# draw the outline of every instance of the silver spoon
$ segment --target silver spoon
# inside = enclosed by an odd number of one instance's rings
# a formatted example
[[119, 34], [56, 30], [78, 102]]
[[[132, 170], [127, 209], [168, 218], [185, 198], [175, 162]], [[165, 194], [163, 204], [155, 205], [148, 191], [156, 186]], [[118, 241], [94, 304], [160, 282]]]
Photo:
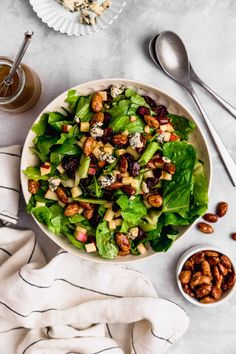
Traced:
[[[230, 104], [215, 92], [204, 82], [203, 82], [195, 72], [190, 62], [190, 76], [191, 80], [197, 83], [212, 95], [231, 115], [235, 118], [236, 118], [236, 109]], [[155, 53], [155, 46], [158, 35], [156, 35], [150, 40], [149, 45], [149, 52], [152, 59], [155, 64], [161, 69], [162, 69]]]
[[12, 86], [12, 79], [18, 67], [21, 62], [24, 55], [27, 49], [31, 39], [34, 33], [33, 31], [26, 31], [24, 35], [24, 39], [18, 52], [11, 68], [9, 73], [2, 83], [0, 83], [0, 93], [5, 87], [5, 91], [3, 97], [5, 97], [7, 93], [10, 86], [11, 84]]
[[203, 117], [211, 135], [220, 155], [228, 173], [234, 186], [236, 186], [236, 166], [225, 146], [208, 117], [193, 88], [191, 83], [190, 74], [190, 65], [185, 47], [181, 39], [174, 33], [169, 31], [161, 32], [156, 41], [155, 48], [155, 52], [160, 65], [164, 72], [168, 75], [173, 79], [186, 88], [191, 95], [199, 109]]

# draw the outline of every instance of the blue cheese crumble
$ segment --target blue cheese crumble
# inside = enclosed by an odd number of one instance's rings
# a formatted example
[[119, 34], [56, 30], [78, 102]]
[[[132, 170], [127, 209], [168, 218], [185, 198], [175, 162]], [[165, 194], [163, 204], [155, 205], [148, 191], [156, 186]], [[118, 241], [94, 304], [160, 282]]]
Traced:
[[143, 142], [141, 140], [141, 134], [137, 132], [134, 135], [133, 134], [129, 140], [129, 142], [132, 148], [134, 149], [138, 148], [142, 148], [143, 146]]
[[98, 122], [94, 124], [90, 130], [90, 135], [94, 138], [102, 137], [104, 133], [104, 130], [101, 128], [103, 124], [102, 122]]
[[106, 152], [101, 152], [100, 156], [99, 157], [99, 158], [101, 161], [105, 161], [109, 163], [110, 164], [116, 161], [116, 158], [110, 154]]
[[108, 187], [109, 186], [115, 182], [115, 176], [107, 175], [101, 175], [99, 179], [99, 182], [102, 188]]

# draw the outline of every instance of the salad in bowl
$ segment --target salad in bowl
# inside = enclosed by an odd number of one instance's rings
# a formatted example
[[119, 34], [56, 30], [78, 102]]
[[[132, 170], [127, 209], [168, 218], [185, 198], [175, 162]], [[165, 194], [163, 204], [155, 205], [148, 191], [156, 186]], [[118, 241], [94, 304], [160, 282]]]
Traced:
[[191, 224], [207, 210], [208, 196], [208, 181], [205, 174], [203, 162], [199, 160], [196, 147], [188, 140], [195, 128], [194, 122], [183, 116], [174, 114], [150, 96], [140, 94], [132, 87], [121, 85], [111, 85], [107, 88], [85, 95], [78, 94], [74, 89], [68, 91], [66, 99], [67, 107], [45, 112], [33, 126], [32, 131], [34, 135], [31, 151], [37, 158], [37, 162], [26, 167], [23, 172], [27, 178], [28, 190], [31, 195], [27, 204], [27, 211], [59, 239], [65, 239], [76, 248], [88, 253], [94, 253], [105, 259], [125, 258], [129, 255], [138, 256], [147, 254], [151, 248], [153, 253], [166, 251], [179, 236], [181, 227]]

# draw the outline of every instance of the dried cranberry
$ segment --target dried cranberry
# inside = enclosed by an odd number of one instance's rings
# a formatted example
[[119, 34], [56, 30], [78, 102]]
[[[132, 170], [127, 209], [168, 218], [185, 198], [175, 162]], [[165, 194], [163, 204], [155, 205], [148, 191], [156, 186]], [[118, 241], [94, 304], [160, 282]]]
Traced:
[[118, 175], [117, 173], [116, 178], [118, 182], [122, 182], [122, 177], [119, 173]]
[[93, 181], [92, 177], [94, 176], [90, 175], [89, 177], [82, 179], [81, 179], [79, 184], [81, 188], [83, 191], [84, 192], [90, 194], [90, 191], [89, 186], [92, 182]]
[[166, 116], [161, 116], [163, 117], [159, 117], [158, 120], [160, 124], [160, 125], [167, 124], [169, 122], [169, 118]]
[[150, 113], [150, 109], [144, 106], [139, 106], [139, 108], [137, 110], [137, 114], [142, 116], [147, 115], [151, 114]]
[[110, 122], [111, 116], [109, 112], [104, 112], [104, 118], [103, 125], [104, 127], [108, 127], [108, 126]]
[[139, 228], [138, 236], [135, 238], [135, 241], [139, 241], [144, 239], [146, 236], [145, 232], [141, 229]]
[[119, 211], [120, 210], [120, 206], [115, 202], [117, 201], [113, 202], [112, 209], [114, 213], [115, 211], [115, 213]]
[[104, 144], [112, 142], [112, 139], [114, 134], [113, 129], [109, 127], [110, 128], [105, 128], [104, 131], [104, 133], [101, 139]]
[[134, 162], [133, 164], [132, 162], [132, 167], [129, 171], [129, 172], [131, 175], [131, 176], [135, 177], [139, 176], [140, 172], [140, 166], [138, 162]]
[[158, 105], [154, 110], [157, 115], [160, 116], [166, 116], [168, 113], [167, 108], [163, 105]]
[[130, 153], [127, 153], [125, 154], [124, 155], [128, 161], [129, 162], [133, 162], [134, 160], [133, 154], [132, 156]]
[[152, 109], [153, 110], [157, 108], [157, 105], [155, 101], [149, 96], [143, 96], [145, 100], [149, 105]]
[[94, 227], [97, 227], [101, 220], [101, 218], [99, 214], [98, 213], [97, 207], [94, 211], [92, 218], [89, 220], [90, 224]]
[[161, 177], [162, 173], [162, 169], [158, 168], [154, 170], [153, 169], [154, 176], [159, 179]]
[[154, 177], [148, 177], [145, 181], [147, 185], [148, 189], [149, 189], [158, 183], [158, 178]]
[[75, 177], [75, 172], [77, 169], [79, 165], [79, 161], [76, 157], [70, 156], [64, 156], [64, 157], [61, 164], [62, 164], [62, 166], [66, 172], [68, 176], [68, 177], [73, 178]]

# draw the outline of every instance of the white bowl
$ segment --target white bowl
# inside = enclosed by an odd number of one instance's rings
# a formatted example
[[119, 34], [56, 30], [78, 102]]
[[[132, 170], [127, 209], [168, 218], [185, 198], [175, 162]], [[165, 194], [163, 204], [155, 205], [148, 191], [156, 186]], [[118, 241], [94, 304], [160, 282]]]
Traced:
[[184, 263], [193, 255], [201, 251], [212, 250], [210, 251], [215, 251], [227, 256], [230, 260], [231, 261], [234, 272], [235, 273], [236, 268], [232, 257], [229, 253], [224, 251], [219, 248], [209, 244], [201, 244], [192, 247], [185, 252], [180, 258], [177, 264], [176, 276], [179, 289], [182, 294], [188, 301], [197, 306], [204, 307], [204, 308], [209, 307], [214, 307], [224, 303], [225, 302], [230, 299], [234, 292], [236, 287], [235, 285], [230, 289], [227, 291], [223, 293], [222, 298], [218, 301], [212, 303], [206, 304], [201, 303], [196, 299], [192, 297], [185, 293], [182, 287], [181, 283], [179, 279], [179, 276], [182, 270]]
[[71, 12], [58, 3], [56, 0], [30, 0], [30, 4], [32, 5], [33, 9], [41, 20], [51, 28], [62, 33], [63, 34], [79, 36], [83, 36], [91, 34], [103, 30], [107, 27], [112, 24], [115, 19], [119, 16], [126, 4], [127, 0], [112, 0], [112, 3], [109, 9], [105, 10], [103, 14], [97, 18], [97, 23], [93, 26], [81, 24], [79, 20], [79, 12]]
[[[159, 104], [163, 104], [168, 108], [169, 112], [185, 116], [196, 124], [196, 128], [190, 138], [190, 142], [192, 142], [197, 149], [199, 158], [205, 163], [205, 170], [208, 183], [208, 191], [210, 187], [211, 175], [211, 161], [208, 146], [203, 134], [199, 129], [196, 122], [189, 112], [176, 100], [171, 96], [156, 87], [141, 82], [125, 79], [104, 79], [85, 83], [73, 88], [80, 94], [88, 95], [95, 91], [101, 91], [107, 88], [113, 84], [118, 86], [123, 85], [127, 87], [134, 88], [138, 93], [150, 96], [157, 100]], [[70, 243], [68, 239], [58, 236], [49, 231], [45, 226], [41, 224], [34, 218], [36, 222], [43, 231], [56, 243], [61, 247], [80, 257], [90, 260], [99, 262], [122, 263], [126, 263], [145, 259], [156, 254], [156, 252], [149, 248], [146, 254], [137, 256], [132, 255], [128, 255], [124, 257], [118, 257], [113, 260], [106, 260], [94, 253], [87, 253], [76, 248]], [[33, 166], [37, 164], [37, 159], [29, 148], [33, 146], [33, 139], [35, 134], [30, 130], [26, 138], [22, 153], [21, 166], [21, 171], [25, 169], [29, 166]], [[67, 91], [66, 91], [52, 101], [35, 120], [36, 123], [43, 113], [54, 110], [60, 106], [69, 107], [64, 101], [67, 95]], [[23, 193], [27, 203], [30, 197], [27, 185], [27, 177], [21, 172], [21, 181]], [[180, 236], [186, 233], [194, 224], [180, 228]]]

